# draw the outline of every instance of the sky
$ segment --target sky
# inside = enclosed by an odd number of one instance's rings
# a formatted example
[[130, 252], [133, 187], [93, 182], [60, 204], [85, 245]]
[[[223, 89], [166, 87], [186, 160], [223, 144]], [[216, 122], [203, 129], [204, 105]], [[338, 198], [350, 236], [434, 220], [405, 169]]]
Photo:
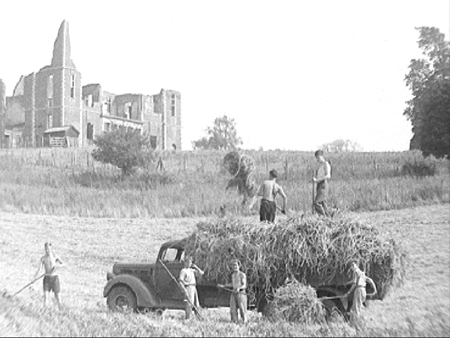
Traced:
[[303, 1], [231, 0], [97, 1], [1, 0], [0, 38], [0, 77], [6, 85], [7, 95], [11, 95], [20, 76], [35, 72], [51, 62], [53, 46], [61, 21], [68, 20], [73, 60], [82, 77], [82, 84], [100, 83], [103, 89], [116, 94], [130, 93], [157, 94], [163, 88], [181, 91], [182, 149], [192, 149], [192, 142], [206, 135], [206, 128], [212, 126], [214, 119], [225, 115], [234, 120], [245, 149], [315, 150], [324, 144], [341, 138], [356, 141], [366, 151], [407, 151], [412, 134], [411, 123], [402, 115], [411, 94], [404, 81], [411, 59], [421, 57], [416, 27], [431, 26], [438, 28], [448, 39], [450, 31], [450, 0], [325, 0]]

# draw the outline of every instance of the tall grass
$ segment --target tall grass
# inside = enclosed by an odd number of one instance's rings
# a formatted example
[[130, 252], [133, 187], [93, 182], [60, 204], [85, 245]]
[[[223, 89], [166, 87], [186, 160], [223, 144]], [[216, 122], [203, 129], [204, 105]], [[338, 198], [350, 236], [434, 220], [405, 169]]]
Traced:
[[[129, 178], [122, 178], [119, 169], [93, 161], [87, 149], [40, 149], [0, 150], [0, 209], [34, 213], [98, 217], [183, 217], [213, 215], [218, 213], [221, 206], [234, 214], [249, 214], [248, 210], [240, 208], [241, 199], [235, 191], [224, 192], [231, 175], [220, 165], [226, 152], [165, 152], [157, 155], [164, 161], [165, 171], [156, 171], [155, 164]], [[329, 204], [336, 207], [353, 211], [384, 210], [449, 201], [449, 183], [448, 160], [424, 159], [419, 152], [390, 152], [386, 153], [349, 153], [331, 154], [326, 158], [331, 160], [332, 168]], [[288, 195], [288, 210], [305, 212], [311, 210], [312, 190], [311, 180], [316, 163], [312, 153], [288, 151], [246, 151], [255, 161], [256, 169], [255, 176], [258, 181], [265, 179], [269, 170], [275, 168], [281, 173], [279, 181]], [[251, 213], [256, 213], [256, 206]]]

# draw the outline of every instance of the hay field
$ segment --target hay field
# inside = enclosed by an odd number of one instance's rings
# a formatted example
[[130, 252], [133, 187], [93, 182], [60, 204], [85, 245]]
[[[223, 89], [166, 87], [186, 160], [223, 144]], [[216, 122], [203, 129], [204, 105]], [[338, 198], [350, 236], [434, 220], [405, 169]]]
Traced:
[[[120, 176], [120, 169], [93, 161], [89, 149], [65, 149], [44, 148], [40, 149], [0, 149], [0, 210], [39, 214], [69, 216], [128, 218], [167, 217], [172, 218], [214, 216], [218, 214], [222, 205], [232, 214], [249, 215], [247, 208], [241, 208], [241, 198], [234, 189], [224, 191], [232, 175], [220, 165], [227, 151], [167, 152], [156, 154], [155, 161], [159, 156], [164, 160], [165, 171], [156, 170], [156, 161], [147, 168], [126, 179]], [[330, 183], [329, 204], [342, 210], [361, 211], [387, 210], [449, 202], [450, 176], [448, 160], [425, 158], [417, 151], [369, 153], [338, 153], [326, 155], [332, 164], [332, 179]], [[245, 151], [255, 162], [254, 177], [258, 185], [267, 178], [269, 170], [275, 168], [280, 173], [279, 181], [288, 197], [287, 209], [306, 212], [311, 210], [312, 185], [311, 181], [316, 163], [312, 152], [288, 151]], [[257, 214], [256, 207], [251, 213]]]
[[[185, 237], [193, 231], [197, 222], [207, 218], [171, 219], [140, 219], [84, 218], [61, 216], [50, 216], [0, 212], [0, 269], [0, 336], [450, 336], [450, 212], [447, 204], [408, 209], [362, 213], [360, 215], [404, 243], [409, 257], [406, 280], [403, 286], [388, 295], [385, 300], [372, 302], [365, 312], [365, 322], [357, 329], [345, 323], [306, 326], [299, 324], [271, 323], [254, 312], [250, 313], [250, 322], [245, 325], [236, 325], [229, 323], [228, 309], [203, 310], [204, 322], [194, 320], [189, 323], [183, 321], [183, 311], [167, 311], [162, 318], [149, 314], [113, 314], [108, 311], [102, 293], [106, 280], [106, 272], [110, 270], [114, 261], [154, 261], [160, 244], [166, 240]], [[8, 297], [30, 281], [36, 271], [45, 241], [53, 241], [55, 251], [68, 265], [60, 271], [64, 309], [43, 310], [41, 304], [41, 280], [14, 298]]]

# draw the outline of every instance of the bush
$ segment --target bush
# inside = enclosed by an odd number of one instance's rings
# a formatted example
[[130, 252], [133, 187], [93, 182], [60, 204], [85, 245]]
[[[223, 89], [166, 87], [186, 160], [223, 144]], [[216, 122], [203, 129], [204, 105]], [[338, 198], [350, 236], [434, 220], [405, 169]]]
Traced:
[[97, 137], [94, 143], [97, 148], [93, 150], [92, 155], [95, 160], [114, 165], [122, 170], [122, 174], [126, 176], [131, 174], [136, 167], [142, 167], [146, 166], [148, 162], [152, 160], [152, 153], [149, 141], [147, 137], [136, 130], [128, 131], [124, 129], [117, 129], [103, 134]]
[[401, 175], [406, 176], [414, 176], [418, 177], [433, 176], [436, 174], [436, 159], [428, 157], [426, 158], [410, 160], [403, 164], [401, 168]]

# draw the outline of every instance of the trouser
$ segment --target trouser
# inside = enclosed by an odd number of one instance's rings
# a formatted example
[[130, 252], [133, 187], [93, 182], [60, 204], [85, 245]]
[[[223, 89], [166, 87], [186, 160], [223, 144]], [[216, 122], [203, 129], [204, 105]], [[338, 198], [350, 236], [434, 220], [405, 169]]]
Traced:
[[323, 181], [319, 183], [318, 182], [316, 189], [316, 195], [314, 201], [314, 208], [317, 214], [325, 216], [328, 216], [327, 207], [326, 203], [328, 192], [328, 185], [327, 181]]
[[366, 298], [366, 291], [365, 287], [356, 287], [354, 291], [353, 300], [352, 306], [350, 311], [351, 313], [354, 317], [358, 317], [360, 314], [363, 307], [363, 304]]
[[275, 219], [276, 209], [276, 205], [274, 201], [270, 201], [263, 198], [261, 201], [260, 210], [260, 220], [261, 222], [266, 221], [273, 223]]
[[247, 296], [244, 292], [240, 292], [238, 293], [232, 293], [230, 299], [230, 308], [231, 320], [234, 322], [238, 322], [238, 310], [243, 322], [247, 322]]
[[185, 287], [185, 288], [187, 292], [187, 296], [186, 294], [187, 299], [185, 299], [185, 313], [186, 319], [189, 319], [191, 316], [193, 308], [192, 303], [198, 310], [199, 306], [199, 302], [198, 297], [197, 290], [195, 285], [189, 285]]

